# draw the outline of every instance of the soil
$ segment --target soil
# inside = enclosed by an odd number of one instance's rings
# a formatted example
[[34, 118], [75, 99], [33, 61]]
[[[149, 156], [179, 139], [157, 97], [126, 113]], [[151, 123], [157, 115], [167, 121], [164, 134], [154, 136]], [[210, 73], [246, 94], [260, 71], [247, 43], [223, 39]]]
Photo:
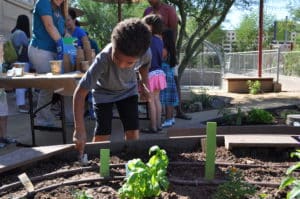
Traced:
[[[239, 170], [246, 181], [265, 182], [270, 185], [271, 183], [279, 184], [284, 176], [288, 167], [294, 164], [296, 160], [289, 158], [290, 151], [285, 150], [281, 151], [269, 149], [254, 150], [248, 149], [230, 152], [223, 147], [218, 147], [216, 154], [216, 163], [228, 163], [226, 164], [217, 164], [215, 179], [221, 180], [225, 180], [228, 169], [234, 166]], [[167, 152], [169, 157], [170, 163], [168, 169], [168, 177], [171, 183], [167, 192], [162, 192], [158, 198], [203, 199], [212, 198], [217, 189], [217, 185], [211, 184], [201, 185], [200, 183], [191, 185], [174, 183], [174, 179], [184, 183], [203, 179], [204, 173], [204, 168], [202, 164], [205, 159], [205, 152], [197, 151], [181, 153]], [[71, 198], [75, 198], [74, 194], [83, 191], [94, 198], [118, 198], [117, 190], [123, 185], [123, 180], [109, 180], [82, 184], [65, 186], [61, 185], [56, 188], [36, 193], [32, 198], [62, 198], [66, 199]], [[79, 162], [63, 157], [56, 157], [36, 164], [26, 168], [8, 173], [2, 174], [0, 186], [6, 185], [17, 182], [17, 175], [24, 172], [31, 178], [35, 176], [39, 176], [56, 171], [64, 171], [81, 168]], [[73, 174], [59, 175], [52, 179], [45, 179], [39, 182], [33, 182], [35, 189], [39, 189], [48, 186], [73, 180], [74, 181], [99, 177], [98, 169], [88, 171], [81, 170]], [[256, 185], [256, 195], [245, 197], [250, 199], [259, 198], [260, 194], [264, 193], [267, 199], [280, 199], [285, 198], [286, 192], [278, 190], [278, 185], [274, 186], [276, 187]], [[142, 160], [145, 162], [149, 159], [145, 154], [135, 154], [123, 152], [117, 155], [113, 155], [110, 160], [112, 164], [117, 164], [124, 163], [133, 158], [147, 157]], [[0, 198], [17, 198], [26, 194], [26, 192], [23, 187], [4, 191], [0, 188]], [[125, 170], [123, 166], [118, 168], [111, 168], [110, 172], [110, 176], [125, 176]], [[90, 157], [89, 166], [96, 166], [99, 161], [98, 157]], [[235, 165], [236, 164], [256, 165], [256, 167], [248, 167]], [[299, 178], [299, 172], [295, 175]], [[179, 162], [184, 164], [177, 164]]]

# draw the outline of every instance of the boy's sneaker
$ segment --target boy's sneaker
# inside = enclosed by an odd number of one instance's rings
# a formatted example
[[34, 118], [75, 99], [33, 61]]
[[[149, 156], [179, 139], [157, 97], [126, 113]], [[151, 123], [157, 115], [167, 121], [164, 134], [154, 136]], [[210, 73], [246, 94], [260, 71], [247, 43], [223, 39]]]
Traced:
[[164, 123], [162, 125], [163, 128], [167, 128], [172, 126], [173, 125], [172, 120], [168, 120], [164, 121]]

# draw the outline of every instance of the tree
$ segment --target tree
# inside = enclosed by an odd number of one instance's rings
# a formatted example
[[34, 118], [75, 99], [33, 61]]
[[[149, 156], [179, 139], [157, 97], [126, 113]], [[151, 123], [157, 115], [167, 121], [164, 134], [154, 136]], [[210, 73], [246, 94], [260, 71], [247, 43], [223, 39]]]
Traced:
[[[198, 55], [201, 51], [200, 49], [203, 42], [224, 20], [229, 10], [234, 3], [238, 6], [246, 6], [251, 4], [251, 2], [256, 2], [259, 0], [179, 0], [165, 0], [166, 2], [175, 6], [180, 16], [180, 24], [177, 45], [178, 59], [180, 51], [184, 54], [180, 60], [179, 67], [179, 78], [180, 78], [184, 70], [188, 65], [192, 58]], [[102, 47], [109, 41], [111, 32], [117, 21], [117, 14], [116, 5], [94, 2], [90, 0], [78, 0], [78, 7], [84, 10], [85, 14], [83, 18], [91, 24], [87, 29], [93, 37], [94, 36], [98, 40]], [[122, 10], [123, 14], [123, 18], [132, 17], [132, 16], [141, 17], [144, 10], [148, 5], [148, 2], [144, 0], [141, 4], [123, 5]], [[191, 22], [192, 26], [188, 26], [189, 22]]]
[[[244, 15], [242, 20], [239, 26], [236, 30], [236, 43], [237, 47], [236, 51], [246, 51], [257, 50], [258, 46], [258, 26], [259, 21], [258, 16], [258, 10], [256, 9], [247, 15]], [[275, 16], [266, 14], [264, 14], [263, 19], [264, 37], [263, 44], [263, 48], [269, 48], [269, 45], [273, 39], [274, 27], [274, 21]]]
[[[180, 24], [179, 33], [177, 42], [177, 46], [178, 56], [181, 61], [179, 64], [179, 78], [180, 78], [184, 70], [189, 64], [190, 60], [195, 56], [197, 56], [200, 52], [201, 45], [206, 38], [224, 21], [227, 14], [234, 3], [238, 6], [246, 6], [253, 2], [253, 0], [242, 0], [238, 1], [234, 0], [186, 0], [168, 0], [166, 1], [176, 6], [181, 19]], [[195, 28], [192, 30], [187, 30], [187, 25], [189, 20], [193, 20], [195, 23]], [[180, 58], [179, 56], [179, 52], [183, 52], [183, 56]], [[185, 44], [183, 49], [183, 43]]]
[[[102, 49], [106, 44], [110, 42], [110, 36], [113, 29], [118, 22], [117, 8], [117, 4], [112, 4], [100, 2], [96, 2], [91, 0], [72, 0], [72, 6], [77, 7], [83, 10], [85, 14], [83, 16], [81, 20], [86, 22], [87, 20], [88, 24], [85, 28], [89, 32], [90, 36], [97, 40], [98, 44]], [[141, 17], [144, 9], [148, 4], [147, 2], [143, 2], [138, 4], [122, 4], [122, 19], [133, 17]]]

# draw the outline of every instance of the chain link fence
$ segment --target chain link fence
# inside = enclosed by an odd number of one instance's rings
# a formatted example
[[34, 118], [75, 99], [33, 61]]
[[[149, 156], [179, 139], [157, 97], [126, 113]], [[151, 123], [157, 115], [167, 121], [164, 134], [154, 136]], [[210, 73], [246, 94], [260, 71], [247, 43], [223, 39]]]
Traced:
[[[217, 57], [217, 54], [213, 52], [206, 52], [202, 53], [193, 61], [191, 65], [186, 68], [181, 78], [181, 85], [184, 87], [198, 87], [221, 88], [223, 79], [225, 77], [232, 77], [236, 76], [241, 77], [258, 77], [258, 51], [249, 51], [247, 52], [224, 53], [224, 57], [225, 63], [220, 63]], [[273, 77], [275, 82], [276, 80], [283, 85], [284, 90], [300, 90], [300, 80], [300, 51], [281, 51], [277, 49], [275, 50], [264, 50], [262, 53], [262, 77]]]

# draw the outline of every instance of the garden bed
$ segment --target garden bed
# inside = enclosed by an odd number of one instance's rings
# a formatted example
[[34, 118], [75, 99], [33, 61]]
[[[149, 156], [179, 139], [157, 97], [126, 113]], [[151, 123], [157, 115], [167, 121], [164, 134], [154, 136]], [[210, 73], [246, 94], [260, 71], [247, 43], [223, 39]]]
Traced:
[[[227, 176], [229, 170], [233, 167], [241, 171], [244, 179], [255, 186], [256, 193], [246, 198], [259, 198], [259, 194], [266, 194], [266, 198], [270, 198], [275, 199], [284, 198], [286, 193], [278, 190], [278, 186], [285, 174], [286, 169], [290, 166], [295, 163], [295, 159], [288, 158], [291, 151], [284, 151], [269, 149], [258, 149], [254, 151], [245, 149], [234, 152], [230, 152], [223, 147], [218, 147], [216, 154], [216, 171], [215, 180], [210, 182], [204, 180], [204, 166], [205, 154], [198, 149], [191, 152], [183, 152], [167, 151], [170, 162], [168, 169], [168, 177], [170, 184], [168, 191], [160, 194], [159, 198], [183, 198], [202, 199], [211, 198], [216, 191], [219, 184], [223, 183]], [[82, 166], [70, 156], [61, 157], [57, 156], [29, 167], [25, 167], [17, 171], [1, 174], [1, 181], [0, 198], [17, 198], [23, 196], [35, 198], [75, 198], [75, 195], [83, 192], [96, 198], [118, 198], [117, 192], [124, 182], [121, 176], [125, 176], [125, 170], [124, 163], [133, 158], [142, 158], [145, 162], [149, 159], [145, 151], [138, 153], [128, 153], [123, 151], [111, 156], [110, 163], [112, 164], [110, 174], [111, 178], [103, 179], [100, 178], [98, 165], [99, 157], [91, 155], [87, 168]], [[18, 183], [17, 176], [25, 171], [32, 180], [36, 190], [41, 189], [36, 194], [28, 195], [22, 186]], [[52, 176], [48, 174], [53, 172], [57, 172]], [[7, 186], [13, 187], [10, 190]], [[85, 180], [80, 183], [79, 180]], [[299, 176], [297, 172], [296, 176]]]

